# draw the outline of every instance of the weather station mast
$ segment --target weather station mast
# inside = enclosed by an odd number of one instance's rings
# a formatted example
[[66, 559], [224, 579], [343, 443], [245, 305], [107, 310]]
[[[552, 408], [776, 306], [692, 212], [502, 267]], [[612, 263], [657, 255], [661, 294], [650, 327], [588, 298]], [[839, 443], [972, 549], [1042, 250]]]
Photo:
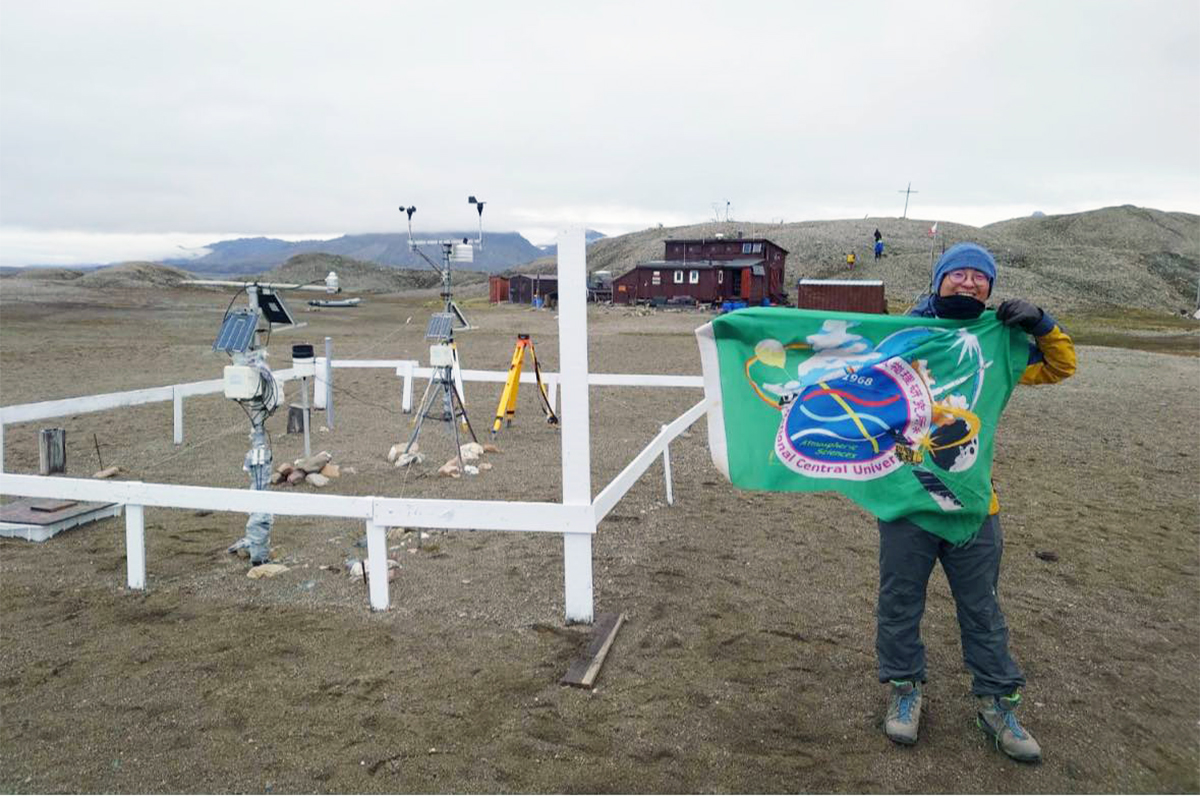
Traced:
[[[415, 450], [424, 419], [435, 412], [438, 419], [449, 422], [454, 439], [456, 455], [460, 455], [462, 441], [459, 432], [459, 422], [465, 428], [473, 442], [477, 439], [469, 420], [464, 398], [460, 362], [454, 336], [455, 326], [466, 331], [474, 328], [453, 299], [451, 269], [452, 263], [471, 263], [474, 259], [474, 247], [482, 248], [482, 214], [485, 203], [470, 195], [467, 202], [475, 206], [479, 220], [478, 237], [473, 241], [468, 238], [441, 240], [414, 240], [412, 236], [412, 217], [416, 210], [415, 206], [400, 206], [399, 211], [407, 215], [410, 250], [417, 254], [441, 276], [444, 310], [431, 316], [425, 336], [430, 343], [430, 363], [432, 374], [414, 419], [414, 428], [402, 454], [406, 456]], [[442, 255], [440, 265], [420, 250], [420, 246], [438, 246]]]
[[[412, 233], [412, 218], [416, 210], [415, 206], [400, 206], [399, 211], [406, 214], [408, 226], [408, 240], [410, 250], [419, 256], [441, 276], [442, 284], [441, 297], [445, 303], [444, 311], [454, 316], [455, 323], [460, 329], [469, 330], [473, 328], [458, 305], [453, 301], [451, 267], [451, 263], [472, 263], [474, 259], [474, 248], [483, 249], [482, 226], [482, 214], [486, 202], [477, 200], [472, 194], [468, 199], [468, 203], [476, 206], [479, 225], [476, 239], [472, 241], [468, 238], [443, 240], [414, 240]], [[442, 256], [440, 265], [420, 250], [420, 246], [436, 246], [440, 248]]]
[[[317, 291], [335, 294], [340, 292], [339, 278], [332, 270], [324, 279], [307, 284], [213, 280], [184, 280], [182, 284], [229, 287], [238, 288], [225, 311], [212, 351], [226, 353], [232, 361], [223, 370], [223, 388], [225, 397], [237, 403], [250, 421], [250, 449], [243, 460], [243, 470], [249, 474], [252, 490], [268, 490], [273, 460], [270, 441], [265, 429], [265, 422], [284, 402], [283, 385], [267, 365], [267, 348], [273, 324], [289, 328], [300, 328], [279, 292], [292, 290]], [[248, 518], [244, 536], [227, 549], [232, 553], [246, 548], [253, 566], [268, 562], [273, 514], [255, 511]], [[312, 345], [292, 346], [292, 362], [294, 373], [302, 381], [305, 455], [310, 456], [308, 420], [308, 379], [315, 376], [315, 362]], [[233, 311], [233, 303], [243, 290], [247, 296], [247, 307]]]

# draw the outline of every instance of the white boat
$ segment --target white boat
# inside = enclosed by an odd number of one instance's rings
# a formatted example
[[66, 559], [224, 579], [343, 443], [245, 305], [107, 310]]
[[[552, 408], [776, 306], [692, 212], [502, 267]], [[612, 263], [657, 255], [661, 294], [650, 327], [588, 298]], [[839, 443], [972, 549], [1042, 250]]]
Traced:
[[361, 303], [361, 298], [348, 298], [350, 299], [328, 300], [309, 300], [308, 305], [315, 307], [327, 307], [331, 308], [338, 307], [352, 307], [357, 306]]

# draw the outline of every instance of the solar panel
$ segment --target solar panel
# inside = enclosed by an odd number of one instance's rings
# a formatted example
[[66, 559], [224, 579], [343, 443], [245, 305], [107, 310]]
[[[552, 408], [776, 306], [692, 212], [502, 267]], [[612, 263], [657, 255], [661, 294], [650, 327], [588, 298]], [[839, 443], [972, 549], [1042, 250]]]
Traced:
[[263, 291], [259, 297], [258, 304], [264, 315], [272, 324], [287, 325], [294, 325], [295, 321], [281, 296]]
[[258, 313], [252, 310], [246, 309], [231, 312], [225, 318], [211, 350], [229, 352], [244, 352], [250, 347], [259, 319]]
[[437, 340], [442, 341], [449, 340], [452, 336], [452, 327], [454, 318], [454, 314], [442, 312], [444, 313], [434, 313], [431, 317], [428, 324], [425, 336], [427, 340]]

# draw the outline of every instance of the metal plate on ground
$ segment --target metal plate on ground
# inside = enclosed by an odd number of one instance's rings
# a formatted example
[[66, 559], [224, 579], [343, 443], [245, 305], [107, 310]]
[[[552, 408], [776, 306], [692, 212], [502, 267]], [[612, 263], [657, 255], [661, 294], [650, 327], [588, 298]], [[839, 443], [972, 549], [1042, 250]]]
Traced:
[[[0, 537], [18, 538], [38, 542], [45, 541], [62, 531], [109, 517], [120, 516], [124, 504], [114, 503], [21, 498], [0, 507]], [[54, 510], [49, 510], [45, 507], [57, 503], [68, 504]]]

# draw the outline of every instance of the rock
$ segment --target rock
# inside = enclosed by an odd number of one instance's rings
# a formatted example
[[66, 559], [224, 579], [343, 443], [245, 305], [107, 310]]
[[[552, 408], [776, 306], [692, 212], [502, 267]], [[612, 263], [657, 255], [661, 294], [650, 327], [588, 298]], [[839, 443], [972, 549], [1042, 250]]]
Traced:
[[448, 461], [438, 470], [438, 474], [442, 476], [457, 476], [461, 475], [461, 462], [457, 457]]
[[395, 466], [398, 467], [403, 467], [408, 466], [414, 463], [419, 464], [423, 462], [425, 458], [423, 453], [411, 453], [403, 454], [396, 459]]
[[483, 443], [482, 448], [483, 452], [494, 453], [501, 453], [500, 449], [493, 443]]
[[[388, 462], [394, 462], [404, 454], [407, 443], [397, 443], [390, 448], [388, 455]], [[414, 454], [419, 451], [419, 442], [414, 442], [411, 448], [407, 453]]]
[[331, 479], [340, 477], [340, 470], [339, 466], [331, 462], [331, 463], [325, 465], [319, 472], [320, 475]]
[[493, 468], [493, 464], [486, 462], [482, 462], [478, 465], [478, 469], [484, 471], [489, 470]]
[[324, 487], [329, 483], [330, 479], [323, 475], [314, 472], [309, 474], [304, 478], [306, 482], [315, 487]]
[[341, 467], [343, 473], [349, 475], [356, 474], [356, 469], [351, 466], [346, 467]]
[[332, 455], [327, 451], [323, 451], [306, 458], [302, 458], [295, 461], [294, 466], [298, 469], [303, 470], [307, 473], [317, 473], [327, 464], [331, 461]]
[[327, 427], [323, 425], [318, 428], [319, 433], [328, 433], [329, 431], [328, 427]]
[[[362, 561], [356, 561], [348, 569], [348, 576], [352, 578], [362, 579], [366, 572], [366, 579], [370, 581], [370, 561], [369, 559]], [[389, 582], [395, 579], [398, 575], [401, 568], [400, 564], [396, 560], [387, 559], [388, 574], [387, 579]]]
[[285, 480], [285, 476], [279, 472], [275, 472], [270, 475], [269, 482], [272, 485], [277, 485]]
[[286, 477], [286, 482], [290, 485], [294, 485], [299, 483], [305, 479], [306, 475], [303, 470], [295, 469]]
[[387, 532], [387, 539], [392, 540], [401, 539], [407, 532], [406, 528], [400, 527], [389, 528]]
[[247, 572], [247, 577], [254, 579], [265, 578], [270, 578], [282, 573], [289, 571], [289, 568], [281, 564], [268, 563], [253, 567]]
[[1035, 556], [1040, 559], [1050, 562], [1055, 562], [1059, 560], [1058, 554], [1053, 551], [1036, 551]]
[[92, 477], [99, 479], [105, 479], [110, 478], [116, 475], [120, 472], [120, 466], [111, 466], [95, 473]]
[[479, 468], [473, 465], [468, 464], [463, 466], [463, 471], [465, 474], [474, 476], [479, 474]]
[[294, 469], [293, 465], [285, 462], [279, 465], [276, 469], [277, 472], [286, 478]]
[[484, 451], [483, 446], [476, 442], [470, 442], [461, 446], [460, 451], [461, 457], [464, 462], [477, 460], [481, 456]]

